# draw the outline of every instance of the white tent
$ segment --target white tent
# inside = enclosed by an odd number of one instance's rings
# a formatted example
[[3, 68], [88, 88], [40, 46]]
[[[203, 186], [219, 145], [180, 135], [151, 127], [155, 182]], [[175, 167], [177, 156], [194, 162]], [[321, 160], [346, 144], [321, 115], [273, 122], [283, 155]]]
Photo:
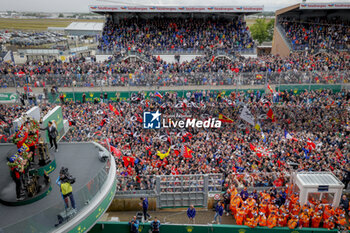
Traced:
[[300, 204], [302, 205], [313, 200], [318, 200], [326, 204], [331, 204], [336, 207], [339, 205], [340, 200], [344, 186], [344, 184], [333, 174], [329, 172], [306, 172], [304, 173], [297, 173], [295, 179], [296, 189], [299, 189], [300, 193], [300, 198], [299, 196]]

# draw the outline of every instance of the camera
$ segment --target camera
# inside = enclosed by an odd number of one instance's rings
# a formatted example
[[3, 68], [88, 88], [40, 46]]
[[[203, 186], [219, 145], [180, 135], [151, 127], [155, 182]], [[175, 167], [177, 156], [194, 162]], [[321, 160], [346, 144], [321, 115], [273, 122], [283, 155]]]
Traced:
[[76, 179], [72, 176], [69, 173], [68, 168], [62, 167], [60, 171], [60, 179], [63, 183], [67, 183], [74, 184]]

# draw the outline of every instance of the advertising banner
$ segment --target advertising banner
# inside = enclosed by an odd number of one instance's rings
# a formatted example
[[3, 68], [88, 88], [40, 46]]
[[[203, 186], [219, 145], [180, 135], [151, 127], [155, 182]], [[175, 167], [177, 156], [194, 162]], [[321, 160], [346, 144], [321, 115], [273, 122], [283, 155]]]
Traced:
[[[63, 120], [62, 109], [60, 106], [56, 106], [55, 108], [50, 111], [44, 116], [42, 126], [41, 124], [41, 128], [47, 127], [49, 121], [52, 121], [56, 128], [58, 132], [58, 136], [57, 141], [58, 141], [63, 137], [64, 133], [64, 127]], [[47, 143], [49, 143], [49, 139], [47, 129], [45, 132], [44, 130], [45, 136], [46, 137], [44, 137]]]
[[263, 5], [249, 6], [243, 6], [239, 5], [235, 6], [130, 6], [108, 5], [90, 5], [88, 9], [92, 12], [154, 12], [169, 12], [184, 13], [189, 12], [187, 13], [194, 12], [211, 12], [209, 13], [218, 12], [230, 12], [234, 13], [247, 12], [261, 12], [265, 9]]

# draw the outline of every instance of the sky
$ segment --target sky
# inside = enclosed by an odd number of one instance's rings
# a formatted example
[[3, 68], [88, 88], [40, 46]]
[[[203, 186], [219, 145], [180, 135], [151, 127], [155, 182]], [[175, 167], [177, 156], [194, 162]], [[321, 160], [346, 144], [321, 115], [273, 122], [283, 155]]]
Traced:
[[[88, 5], [113, 5], [109, 2], [116, 2], [113, 4], [124, 5], [128, 5], [127, 3], [135, 5], [177, 5], [186, 6], [193, 5], [191, 6], [211, 5], [209, 6], [221, 5], [225, 6], [232, 5], [234, 6], [239, 5], [264, 5], [265, 11], [272, 11], [301, 2], [301, 0], [279, 0], [275, 1], [267, 0], [206, 0], [143, 0], [108, 0], [104, 1], [98, 0], [0, 0], [1, 7], [1, 11], [8, 11], [6, 10], [17, 11], [42, 12], [88, 12]], [[330, 0], [309, 0], [306, 2], [330, 2]], [[334, 2], [346, 2], [350, 0], [339, 0]]]

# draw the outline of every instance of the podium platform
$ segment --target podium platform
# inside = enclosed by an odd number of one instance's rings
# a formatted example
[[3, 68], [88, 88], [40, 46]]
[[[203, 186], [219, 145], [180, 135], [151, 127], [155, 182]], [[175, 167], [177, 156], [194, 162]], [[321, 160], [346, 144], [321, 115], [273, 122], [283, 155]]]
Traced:
[[[59, 143], [59, 152], [49, 151], [55, 156], [57, 168], [50, 175], [52, 189], [46, 196], [41, 199], [29, 204], [20, 206], [7, 206], [0, 203], [0, 231], [13, 233], [46, 232], [66, 232], [80, 228], [79, 232], [84, 232], [91, 228], [107, 209], [115, 194], [115, 162], [112, 156], [105, 162], [101, 162], [98, 157], [99, 152], [105, 150], [102, 146], [96, 143], [91, 142], [89, 143]], [[55, 182], [59, 175], [59, 171], [62, 166], [68, 168], [71, 175], [77, 179], [73, 186], [73, 192], [77, 208], [77, 212], [74, 217], [56, 227], [55, 226], [58, 222], [58, 215], [65, 210], [63, 200], [59, 188]], [[8, 186], [9, 170], [7, 164], [5, 151], [8, 151], [12, 144], [0, 144], [0, 188]], [[93, 218], [88, 217], [93, 214]]]

